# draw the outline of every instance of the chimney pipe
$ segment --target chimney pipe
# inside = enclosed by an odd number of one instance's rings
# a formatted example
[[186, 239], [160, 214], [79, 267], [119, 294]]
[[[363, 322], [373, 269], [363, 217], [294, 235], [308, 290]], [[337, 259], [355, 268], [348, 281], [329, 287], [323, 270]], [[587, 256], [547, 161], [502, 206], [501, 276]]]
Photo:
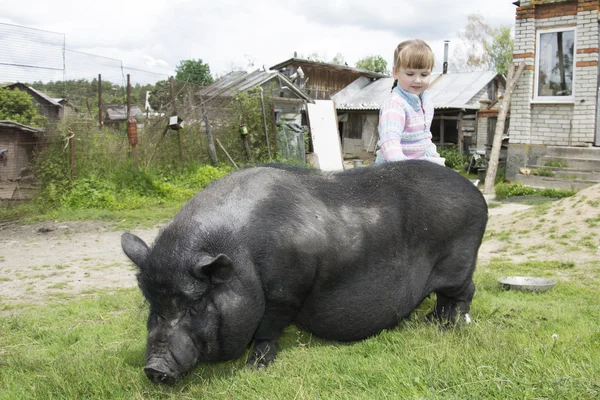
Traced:
[[449, 40], [444, 40], [444, 48], [443, 69], [442, 73], [445, 74], [448, 72], [448, 54]]

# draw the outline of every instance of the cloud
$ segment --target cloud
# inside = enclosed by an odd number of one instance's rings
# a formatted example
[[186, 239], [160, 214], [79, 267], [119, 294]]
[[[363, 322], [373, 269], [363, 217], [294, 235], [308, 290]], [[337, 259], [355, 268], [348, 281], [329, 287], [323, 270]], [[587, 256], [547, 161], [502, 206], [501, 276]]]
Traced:
[[[443, 53], [443, 40], [448, 39], [455, 43], [458, 31], [466, 26], [467, 15], [480, 11], [490, 25], [510, 25], [514, 23], [515, 7], [510, 0], [454, 3], [443, 0], [422, 0], [418, 2], [401, 0], [373, 3], [355, 0], [305, 0], [240, 2], [236, 0], [134, 0], [128, 1], [106, 0], [101, 3], [84, 0], [59, 8], [54, 4], [37, 0], [22, 0], [3, 4], [0, 21], [63, 34], [68, 49], [121, 60], [125, 66], [153, 71], [162, 74], [174, 74], [173, 68], [183, 59], [200, 59], [209, 65], [213, 74], [223, 74], [232, 69], [270, 67], [293, 56], [294, 51], [306, 55], [317, 53], [331, 60], [339, 51], [350, 66], [364, 56], [381, 55], [390, 63], [395, 46], [402, 40], [419, 37], [429, 42], [439, 60]], [[98, 73], [98, 68], [90, 64], [90, 73]]]
[[154, 66], [168, 67], [170, 65], [165, 60], [159, 59], [155, 59], [152, 57], [148, 55], [143, 55], [143, 56], [147, 61], [146, 60], [146, 65], [151, 67]]

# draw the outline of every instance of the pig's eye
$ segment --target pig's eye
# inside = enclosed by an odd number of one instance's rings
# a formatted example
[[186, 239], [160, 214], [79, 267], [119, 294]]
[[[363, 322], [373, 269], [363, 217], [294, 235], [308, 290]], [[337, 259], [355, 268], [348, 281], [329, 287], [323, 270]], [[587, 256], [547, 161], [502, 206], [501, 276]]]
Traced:
[[189, 311], [190, 315], [195, 316], [203, 312], [206, 308], [207, 301], [205, 297], [201, 297], [203, 298], [198, 299], [196, 303], [193, 305], [189, 307]]

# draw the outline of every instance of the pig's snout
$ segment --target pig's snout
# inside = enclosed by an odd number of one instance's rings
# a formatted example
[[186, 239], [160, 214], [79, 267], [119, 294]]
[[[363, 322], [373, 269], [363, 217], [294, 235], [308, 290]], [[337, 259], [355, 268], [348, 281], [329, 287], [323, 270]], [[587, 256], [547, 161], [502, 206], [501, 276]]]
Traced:
[[155, 383], [159, 383], [168, 385], [172, 385], [176, 383], [177, 377], [173, 373], [165, 371], [152, 367], [145, 367], [144, 371], [149, 379]]

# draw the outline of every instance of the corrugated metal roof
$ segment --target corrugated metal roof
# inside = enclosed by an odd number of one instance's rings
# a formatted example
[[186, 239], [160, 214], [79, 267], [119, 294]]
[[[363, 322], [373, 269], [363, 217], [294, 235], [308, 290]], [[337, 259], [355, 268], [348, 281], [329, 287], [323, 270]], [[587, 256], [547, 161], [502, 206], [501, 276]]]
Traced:
[[[452, 108], [479, 109], [479, 99], [473, 98], [494, 78], [499, 75], [491, 70], [484, 72], [479, 72], [436, 74], [432, 74], [432, 83], [427, 92], [436, 109]], [[382, 78], [372, 82], [366, 82], [370, 80], [362, 77], [334, 95], [332, 99], [336, 104], [337, 109], [344, 110], [379, 110], [381, 106], [389, 97], [394, 78]]]
[[[120, 105], [108, 104], [106, 105], [102, 105], [107, 114], [108, 120], [113, 121], [125, 121], [127, 118], [127, 105]], [[131, 106], [130, 116], [135, 118], [136, 117], [140, 118], [144, 116], [144, 114], [140, 107], [136, 105]]]
[[345, 65], [341, 65], [328, 63], [324, 62], [305, 59], [294, 57], [284, 61], [269, 68], [272, 70], [278, 70], [291, 64], [297, 64], [312, 65], [322, 67], [329, 70], [348, 71], [363, 75], [364, 76], [374, 78], [379, 78], [388, 77], [388, 75], [375, 72], [359, 68], [356, 68]]
[[209, 98], [216, 97], [233, 85], [239, 81], [243, 80], [246, 76], [248, 72], [242, 71], [233, 71], [206, 86], [201, 88], [197, 93], [202, 97]]
[[42, 133], [44, 130], [43, 128], [39, 128], [33, 127], [12, 121], [8, 120], [0, 120], [0, 127], [17, 128], [23, 131], [24, 131], [36, 134]]
[[287, 77], [276, 71], [265, 71], [257, 70], [249, 74], [243, 71], [231, 72], [220, 79], [200, 89], [197, 94], [206, 100], [216, 97], [233, 97], [237, 93], [250, 90], [267, 82], [276, 78], [281, 87], [285, 86], [298, 97], [312, 103], [312, 98], [305, 93], [291, 82]]
[[478, 109], [479, 107], [478, 99], [474, 99], [478, 104], [473, 104], [473, 98], [491, 81], [499, 74], [493, 71], [485, 71], [481, 72], [449, 73], [439, 75], [432, 83], [428, 91], [435, 107], [447, 108], [451, 105], [462, 107], [470, 105]]
[[335, 94], [331, 98], [335, 103], [337, 109], [350, 110], [379, 110], [384, 102], [389, 98], [394, 79], [390, 77], [379, 79], [375, 81], [365, 77], [361, 77], [356, 80], [345, 88]]

